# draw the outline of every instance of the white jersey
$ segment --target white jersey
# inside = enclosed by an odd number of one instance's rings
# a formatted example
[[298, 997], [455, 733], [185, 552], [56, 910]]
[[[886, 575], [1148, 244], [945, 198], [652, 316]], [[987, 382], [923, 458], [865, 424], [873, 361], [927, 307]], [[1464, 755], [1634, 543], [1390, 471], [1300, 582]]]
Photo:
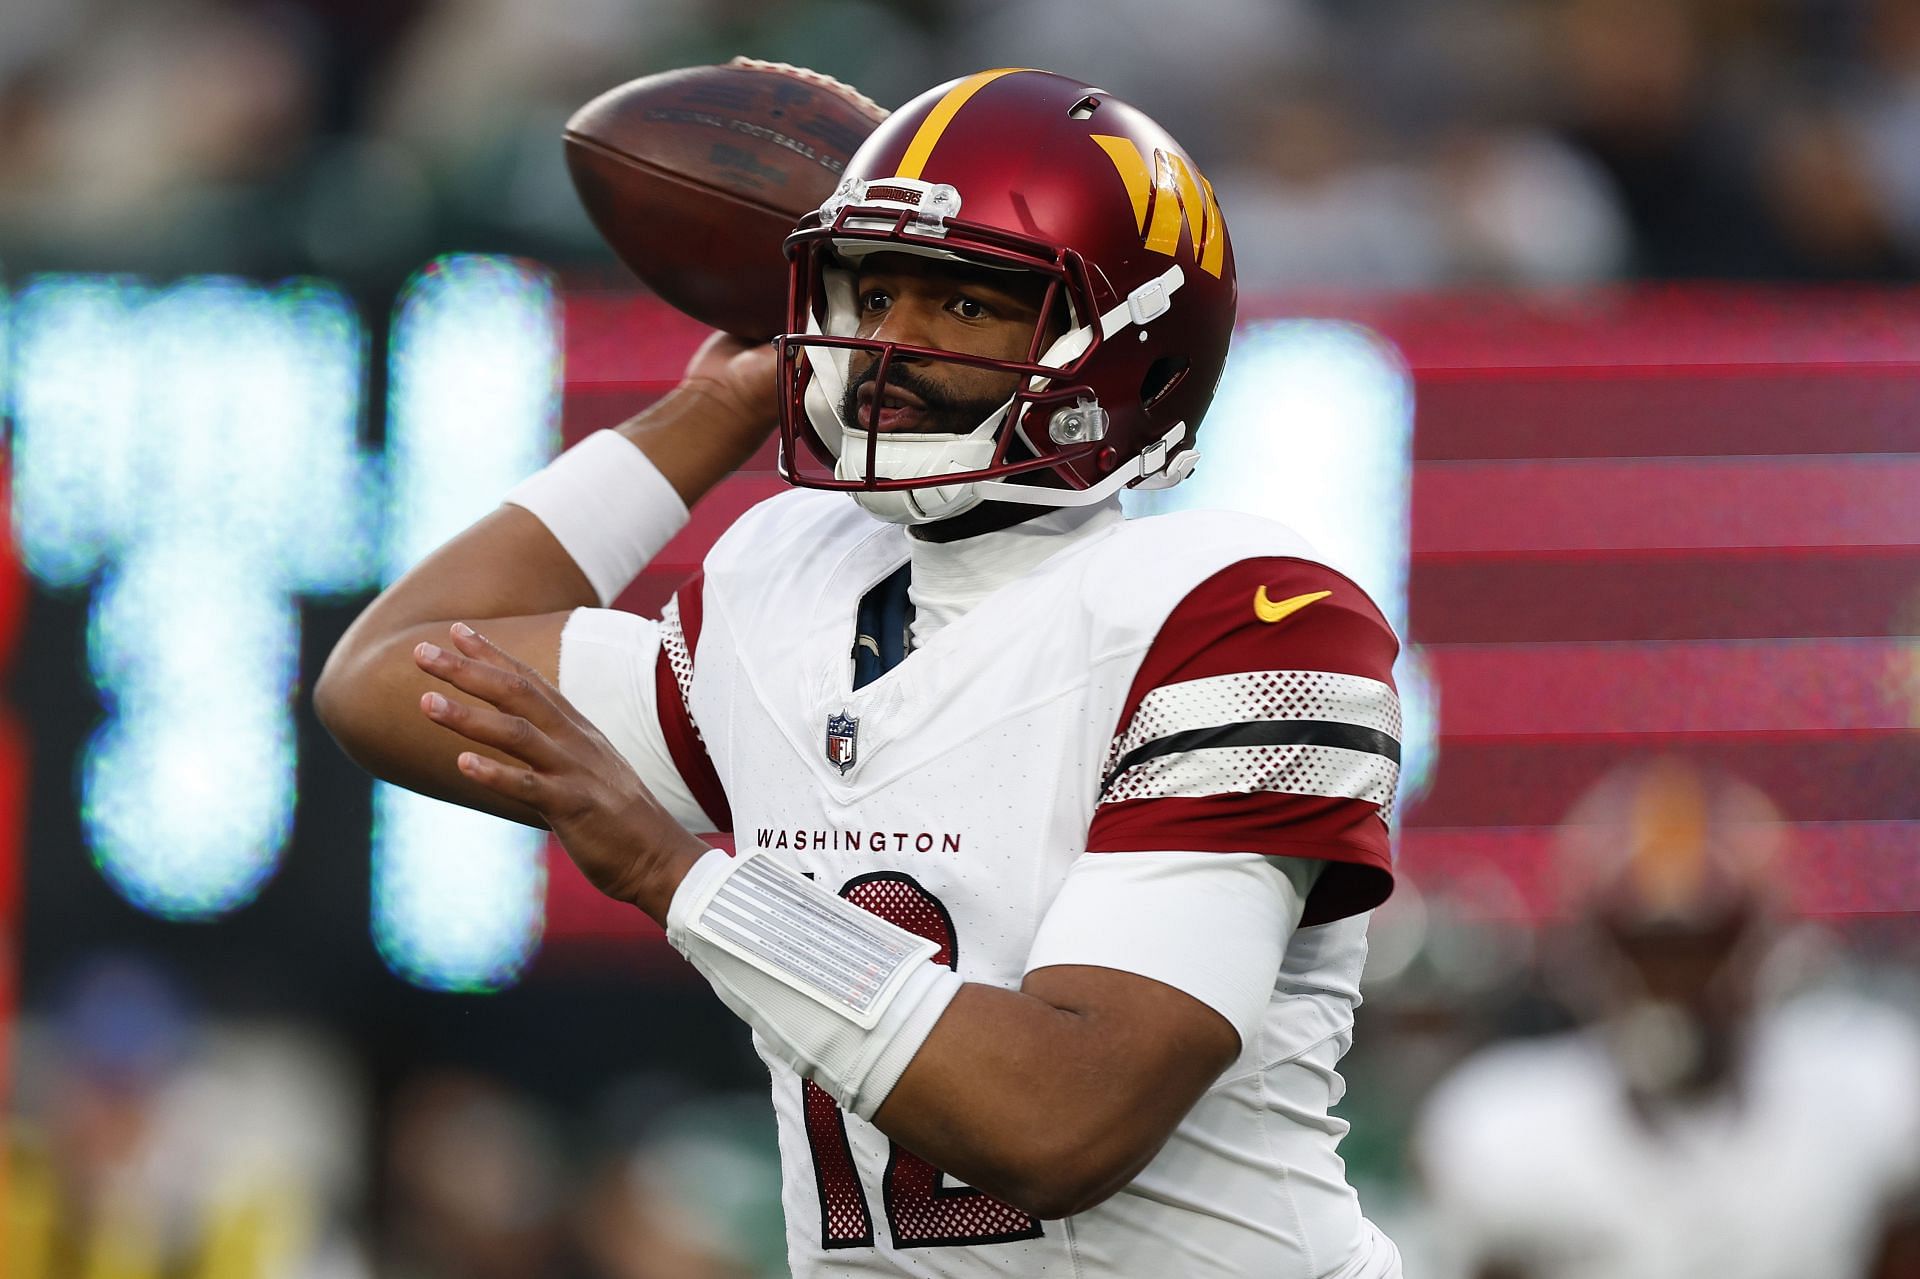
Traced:
[[1397, 641], [1367, 597], [1278, 525], [1235, 514], [1192, 513], [1105, 525], [979, 601], [885, 673], [855, 688], [860, 602], [909, 560], [906, 530], [877, 522], [840, 495], [794, 491], [754, 507], [722, 538], [658, 625], [586, 609], [568, 624], [560, 684], [690, 825], [732, 831], [737, 845], [774, 856], [875, 913], [932, 939], [965, 980], [1017, 989], [1050, 906], [1076, 862], [1160, 850], [1311, 857], [1324, 864], [1277, 970], [1259, 976], [1267, 1002], [1242, 1032], [1243, 1051], [1133, 1183], [1093, 1210], [1047, 1223], [947, 1178], [770, 1057], [795, 1275], [1235, 1276], [1320, 1279], [1392, 1249], [1366, 1228], [1335, 1148], [1347, 1125], [1327, 1113], [1344, 1089], [1335, 1067], [1349, 1044], [1370, 910], [1391, 886], [1387, 834], [1400, 731], [1390, 672]]
[[1748, 1279], [1852, 1279], [1863, 1274], [1882, 1213], [1920, 1170], [1920, 1039], [1904, 1018], [1854, 997], [1815, 994], [1767, 1012], [1754, 1029], [1739, 1091], [1648, 1123], [1631, 1108], [1604, 1044], [1590, 1031], [1498, 1045], [1469, 1060], [1434, 1092], [1417, 1138], [1439, 1234], [1453, 1255], [1445, 1275], [1472, 1276], [1483, 1265], [1503, 1263], [1532, 1279], [1689, 1279], [1706, 1274]]

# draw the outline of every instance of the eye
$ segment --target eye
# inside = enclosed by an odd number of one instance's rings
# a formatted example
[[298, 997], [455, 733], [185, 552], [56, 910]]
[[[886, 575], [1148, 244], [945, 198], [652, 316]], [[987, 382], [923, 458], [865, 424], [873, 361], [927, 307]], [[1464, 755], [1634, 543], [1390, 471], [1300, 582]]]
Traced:
[[886, 310], [890, 304], [891, 298], [883, 289], [871, 288], [860, 293], [858, 302], [859, 310], [864, 314], [876, 313]]
[[980, 320], [988, 318], [992, 313], [986, 305], [971, 297], [963, 295], [955, 297], [950, 308], [960, 317], [967, 320]]

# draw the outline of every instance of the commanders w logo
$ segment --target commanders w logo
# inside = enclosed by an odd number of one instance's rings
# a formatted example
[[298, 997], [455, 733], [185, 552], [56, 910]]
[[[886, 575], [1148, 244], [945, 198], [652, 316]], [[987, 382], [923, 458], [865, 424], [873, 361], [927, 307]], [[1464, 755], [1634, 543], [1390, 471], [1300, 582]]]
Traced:
[[1222, 219], [1211, 185], [1179, 154], [1157, 149], [1149, 156], [1143, 155], [1132, 139], [1108, 135], [1091, 135], [1115, 165], [1130, 195], [1136, 221], [1148, 250], [1171, 257], [1177, 254], [1184, 227], [1201, 269], [1218, 278], [1222, 272], [1225, 244]]

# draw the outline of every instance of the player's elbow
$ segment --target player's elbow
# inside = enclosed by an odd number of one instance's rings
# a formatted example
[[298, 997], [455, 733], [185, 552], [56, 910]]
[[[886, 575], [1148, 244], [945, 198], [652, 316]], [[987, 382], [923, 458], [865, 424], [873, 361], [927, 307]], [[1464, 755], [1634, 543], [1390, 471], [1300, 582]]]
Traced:
[[1078, 1134], [1061, 1124], [1037, 1126], [1045, 1129], [1023, 1145], [1009, 1170], [1010, 1192], [1001, 1196], [1042, 1220], [1054, 1220], [1086, 1212], [1102, 1203], [1127, 1185], [1150, 1160], [1156, 1149], [1114, 1132]]
[[1035, 1187], [1020, 1206], [1032, 1215], [1042, 1220], [1056, 1220], [1076, 1215], [1090, 1210], [1109, 1198], [1119, 1187], [1098, 1187], [1081, 1183], [1076, 1179], [1068, 1179], [1051, 1184]]
[[317, 719], [348, 757], [371, 772], [381, 739], [391, 733], [390, 714], [376, 694], [374, 673], [367, 668], [366, 656], [346, 640], [332, 649], [312, 689], [312, 704]]
[[359, 723], [359, 707], [351, 668], [353, 661], [346, 644], [341, 643], [330, 652], [313, 687], [312, 702], [315, 714], [322, 725], [345, 748]]

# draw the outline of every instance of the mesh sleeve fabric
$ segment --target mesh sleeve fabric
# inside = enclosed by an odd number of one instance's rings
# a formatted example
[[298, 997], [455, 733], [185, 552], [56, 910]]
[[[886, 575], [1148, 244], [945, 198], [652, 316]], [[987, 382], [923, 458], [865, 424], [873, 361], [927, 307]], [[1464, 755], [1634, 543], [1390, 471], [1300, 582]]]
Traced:
[[661, 623], [619, 610], [581, 608], [569, 616], [561, 635], [558, 675], [560, 692], [605, 735], [674, 818], [689, 830], [706, 831], [716, 828], [673, 761], [662, 722], [655, 668], [661, 659]]

